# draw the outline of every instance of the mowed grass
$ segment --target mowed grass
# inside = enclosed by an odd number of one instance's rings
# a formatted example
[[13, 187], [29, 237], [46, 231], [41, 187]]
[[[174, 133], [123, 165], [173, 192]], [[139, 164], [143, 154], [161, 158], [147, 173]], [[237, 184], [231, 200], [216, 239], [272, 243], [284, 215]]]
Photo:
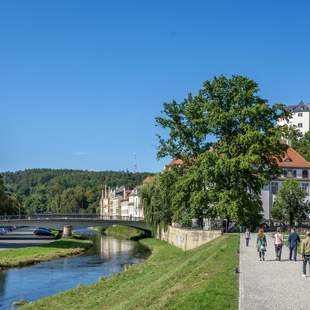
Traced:
[[0, 253], [0, 269], [3, 269], [11, 267], [20, 267], [37, 263], [57, 258], [80, 254], [92, 245], [91, 241], [85, 240], [62, 239], [50, 243], [36, 246], [15, 249], [1, 250]]
[[137, 240], [142, 238], [145, 236], [145, 232], [143, 230], [136, 228], [127, 226], [119, 225], [112, 225], [114, 226], [110, 226], [105, 229], [104, 234], [108, 236], [112, 236], [118, 238], [130, 240]]
[[237, 309], [238, 299], [238, 277], [234, 269], [239, 263], [239, 259], [236, 253], [238, 246], [238, 235], [225, 235], [193, 251], [185, 252], [162, 241], [151, 239], [145, 239], [140, 242], [152, 249], [152, 256], [140, 265], [134, 265], [125, 271], [110, 278], [103, 279], [95, 284], [88, 286], [80, 286], [70, 291], [40, 300], [22, 307], [22, 309], [81, 309], [85, 310], [90, 309], [121, 309], [125, 310], [136, 309], [184, 309], [188, 310], [199, 309], [216, 309], [220, 310], [229, 309]]

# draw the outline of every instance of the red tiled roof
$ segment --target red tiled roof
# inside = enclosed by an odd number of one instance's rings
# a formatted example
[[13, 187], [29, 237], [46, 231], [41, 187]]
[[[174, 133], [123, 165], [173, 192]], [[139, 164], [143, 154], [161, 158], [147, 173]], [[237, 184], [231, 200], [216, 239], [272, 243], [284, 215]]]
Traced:
[[180, 165], [184, 164], [183, 163], [183, 160], [181, 159], [174, 159], [174, 161], [173, 159], [169, 165], [171, 166]]
[[166, 171], [170, 171], [171, 170], [173, 166], [179, 166], [183, 165], [184, 161], [181, 159], [173, 159], [169, 164], [165, 166], [164, 170]]
[[309, 162], [302, 157], [297, 151], [290, 147], [289, 147], [286, 152], [284, 158], [283, 156], [282, 161], [278, 161], [278, 163], [279, 167], [286, 168], [310, 168], [310, 162]]
[[[287, 150], [287, 151], [282, 159], [282, 161], [277, 160], [279, 167], [284, 168], [310, 168], [310, 162], [309, 162], [302, 157], [297, 151], [290, 147]], [[182, 159], [173, 159], [169, 165], [166, 165], [165, 170], [169, 170], [174, 166], [180, 166], [184, 163]]]

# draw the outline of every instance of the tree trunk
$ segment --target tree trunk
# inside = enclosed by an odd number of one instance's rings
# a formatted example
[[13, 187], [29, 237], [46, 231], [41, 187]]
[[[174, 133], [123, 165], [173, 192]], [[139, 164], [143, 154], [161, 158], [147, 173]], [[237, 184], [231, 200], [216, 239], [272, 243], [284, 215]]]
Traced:
[[293, 213], [290, 213], [289, 219], [290, 227], [294, 226], [293, 225], [293, 220], [294, 218]]

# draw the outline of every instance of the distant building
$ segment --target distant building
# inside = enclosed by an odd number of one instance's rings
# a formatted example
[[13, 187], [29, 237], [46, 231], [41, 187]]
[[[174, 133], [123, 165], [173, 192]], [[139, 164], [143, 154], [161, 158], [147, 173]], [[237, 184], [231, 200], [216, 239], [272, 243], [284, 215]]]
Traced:
[[286, 107], [288, 110], [292, 112], [292, 117], [288, 122], [284, 120], [279, 120], [278, 123], [280, 125], [290, 125], [294, 127], [300, 131], [303, 135], [310, 130], [310, 103], [306, 104], [302, 101], [299, 104], [295, 105], [291, 105]]
[[286, 153], [282, 160], [283, 161], [278, 162], [279, 167], [282, 168], [282, 172], [280, 176], [272, 180], [267, 184], [263, 187], [261, 195], [264, 213], [264, 219], [270, 222], [271, 218], [271, 210], [276, 196], [284, 180], [293, 179], [298, 181], [301, 187], [306, 190], [307, 194], [306, 200], [310, 200], [310, 162], [306, 161], [299, 153], [292, 148], [288, 148]]
[[143, 210], [140, 197], [138, 196], [138, 192], [137, 188], [131, 189], [127, 189], [123, 186], [118, 188], [112, 189], [105, 186], [105, 188], [102, 192], [100, 203], [100, 217], [119, 217], [142, 218], [144, 217]]
[[[284, 180], [293, 179], [298, 181], [301, 187], [304, 188], [308, 195], [307, 194], [306, 200], [310, 201], [310, 162], [306, 161], [299, 153], [292, 148], [289, 147], [287, 151], [281, 161], [278, 161], [278, 166], [282, 169], [282, 173], [280, 176], [273, 179], [267, 184], [263, 188], [261, 192], [262, 203], [263, 211], [263, 216], [266, 221], [272, 220], [271, 215], [271, 211], [276, 195], [282, 184]], [[165, 166], [165, 170], [167, 171], [171, 170], [173, 166], [180, 166], [184, 162], [174, 159], [170, 164]]]
[[171, 171], [173, 167], [179, 167], [183, 165], [184, 163], [185, 162], [181, 159], [175, 158], [177, 159], [173, 159], [169, 164], [165, 165], [164, 170], [165, 171]]

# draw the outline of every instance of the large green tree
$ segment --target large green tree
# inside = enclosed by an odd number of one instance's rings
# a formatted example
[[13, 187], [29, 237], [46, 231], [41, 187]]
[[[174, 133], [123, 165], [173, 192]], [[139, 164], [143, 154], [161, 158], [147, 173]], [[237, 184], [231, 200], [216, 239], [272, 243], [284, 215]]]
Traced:
[[309, 210], [309, 204], [305, 200], [307, 194], [305, 190], [300, 187], [299, 183], [295, 180], [287, 180], [283, 182], [283, 183], [277, 194], [272, 211], [272, 216], [274, 220], [279, 221], [285, 223], [289, 223], [291, 226], [295, 224], [295, 221], [300, 222], [308, 218]]
[[[168, 156], [182, 158], [185, 166], [192, 165], [189, 176], [182, 176], [181, 184], [178, 188], [179, 205], [200, 214], [204, 213], [218, 215], [237, 220], [241, 223], [255, 225], [260, 216], [261, 204], [260, 194], [262, 186], [273, 176], [279, 173], [276, 158], [280, 160], [288, 146], [280, 142], [286, 128], [277, 126], [277, 119], [287, 119], [290, 113], [280, 104], [270, 106], [267, 101], [259, 96], [259, 88], [256, 82], [242, 76], [223, 77], [219, 76], [210, 81], [206, 81], [197, 96], [189, 95], [187, 99], [179, 103], [175, 102], [165, 103], [162, 115], [156, 119], [157, 124], [168, 131], [166, 138], [159, 137], [158, 157]], [[191, 181], [197, 178], [192, 184], [198, 185], [194, 191], [190, 190]]]
[[139, 193], [141, 197], [144, 210], [144, 217], [147, 222], [150, 226], [154, 234], [155, 234], [159, 231], [160, 234], [162, 228], [164, 228], [172, 222], [172, 198], [175, 192], [175, 184], [176, 178], [174, 174], [166, 172], [161, 175], [158, 175], [151, 178], [147, 179], [139, 189]]

